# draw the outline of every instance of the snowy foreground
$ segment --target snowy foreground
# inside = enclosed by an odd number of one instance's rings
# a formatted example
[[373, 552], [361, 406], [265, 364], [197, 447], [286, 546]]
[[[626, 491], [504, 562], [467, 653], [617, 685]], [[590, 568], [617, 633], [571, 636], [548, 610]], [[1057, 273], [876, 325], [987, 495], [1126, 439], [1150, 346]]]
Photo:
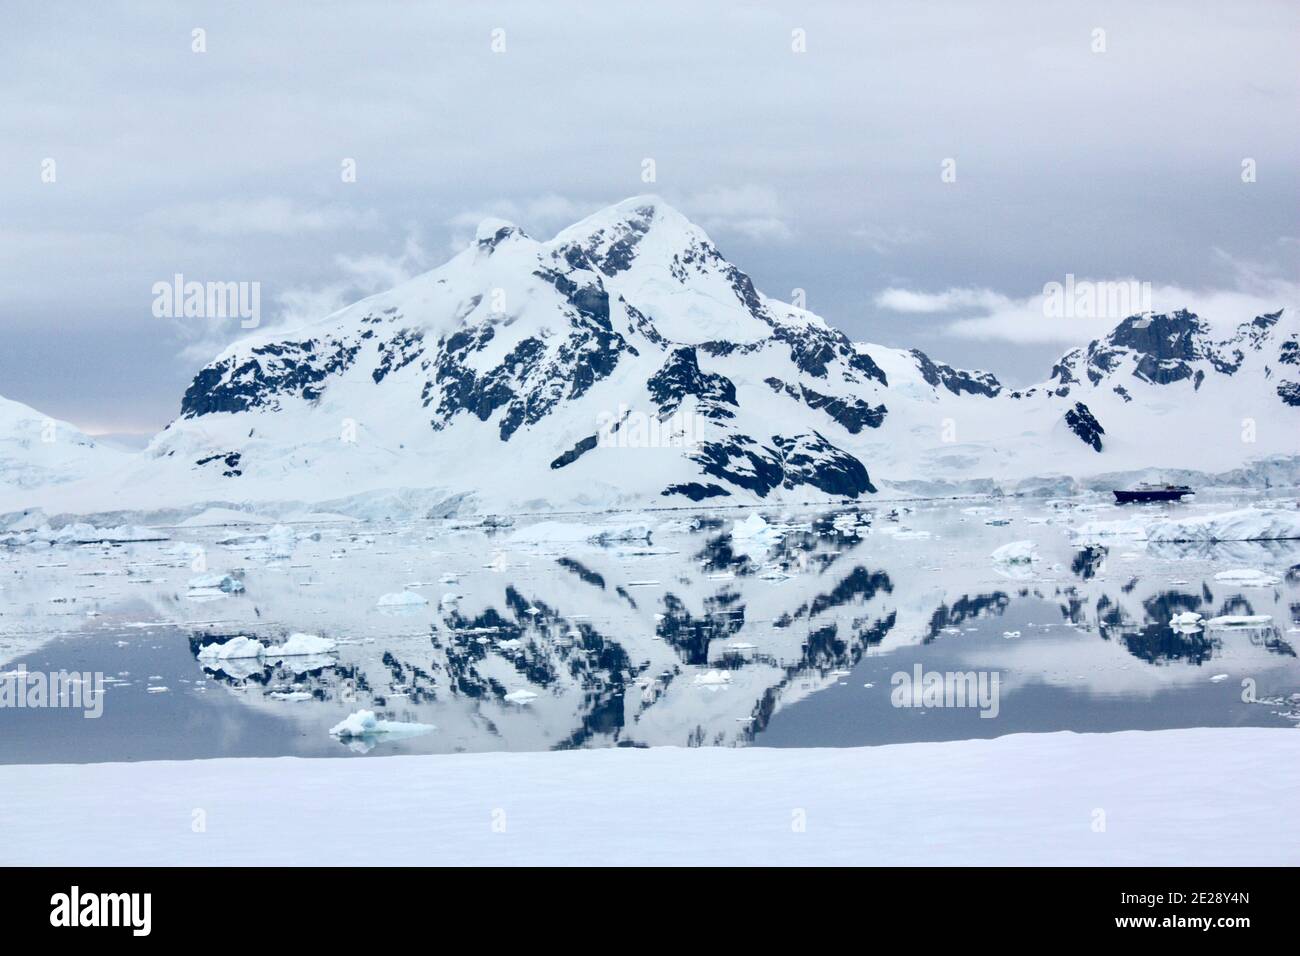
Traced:
[[695, 749], [662, 748], [400, 757], [372, 760], [278, 758], [114, 764], [0, 767], [0, 864], [86, 865], [151, 864], [1068, 864], [1271, 865], [1300, 863], [1300, 735], [1293, 731], [1242, 728], [1079, 735], [1064, 733], [841, 750]]

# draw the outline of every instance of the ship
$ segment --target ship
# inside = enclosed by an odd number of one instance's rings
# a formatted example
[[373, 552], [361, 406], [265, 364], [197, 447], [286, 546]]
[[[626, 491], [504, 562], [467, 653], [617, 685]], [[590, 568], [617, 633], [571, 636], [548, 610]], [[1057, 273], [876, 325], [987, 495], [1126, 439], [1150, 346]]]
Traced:
[[1118, 504], [1163, 501], [1179, 501], [1182, 497], [1196, 493], [1189, 486], [1168, 484], [1161, 485], [1151, 484], [1143, 482], [1130, 489], [1115, 489], [1114, 494]]

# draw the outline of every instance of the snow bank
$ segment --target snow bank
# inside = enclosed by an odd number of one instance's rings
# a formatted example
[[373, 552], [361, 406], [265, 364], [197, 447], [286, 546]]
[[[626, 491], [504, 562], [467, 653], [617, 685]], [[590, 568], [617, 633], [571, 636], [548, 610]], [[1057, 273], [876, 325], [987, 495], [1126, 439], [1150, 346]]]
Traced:
[[1271, 510], [1248, 508], [1224, 513], [1156, 522], [1148, 527], [1146, 537], [1151, 542], [1209, 542], [1300, 539], [1300, 511]]
[[[555, 752], [299, 759], [292, 758], [0, 766], [0, 865], [420, 865], [436, 859], [441, 865], [898, 865], [1300, 865], [1300, 815], [1291, 811], [1300, 785], [1300, 734], [1291, 729], [1222, 728], [1092, 734], [1011, 735], [994, 739], [836, 749], [724, 748], [617, 748]], [[221, 839], [199, 839], [177, 823], [199, 805], [222, 824]], [[502, 833], [486, 825], [486, 808], [500, 808], [508, 825]], [[1102, 833], [1093, 829], [1095, 808], [1104, 808], [1111, 825]]]

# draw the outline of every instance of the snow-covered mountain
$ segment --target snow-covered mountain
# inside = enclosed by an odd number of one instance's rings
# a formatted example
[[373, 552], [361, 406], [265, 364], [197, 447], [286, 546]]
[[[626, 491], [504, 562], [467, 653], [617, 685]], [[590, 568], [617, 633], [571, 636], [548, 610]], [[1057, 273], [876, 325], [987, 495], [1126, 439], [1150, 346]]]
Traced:
[[1108, 337], [1063, 356], [1044, 385], [1024, 390], [1004, 388], [991, 374], [954, 369], [921, 353], [853, 342], [814, 313], [768, 298], [684, 216], [654, 197], [635, 197], [601, 211], [542, 243], [499, 219], [484, 222], [470, 246], [441, 267], [303, 327], [262, 331], [237, 343], [200, 371], [182, 399], [180, 415], [114, 483], [114, 503], [285, 501], [384, 502], [418, 509], [497, 511], [859, 499], [885, 488], [905, 491], [990, 490], [1048, 476], [1080, 477], [1148, 468], [1221, 472], [1273, 457], [1300, 455], [1300, 373], [1295, 316], [1253, 316], [1221, 333], [1188, 312], [1127, 318]]
[[128, 457], [126, 453], [96, 442], [69, 423], [53, 419], [24, 404], [0, 397], [0, 491], [20, 496], [40, 487], [102, 476], [121, 468]]

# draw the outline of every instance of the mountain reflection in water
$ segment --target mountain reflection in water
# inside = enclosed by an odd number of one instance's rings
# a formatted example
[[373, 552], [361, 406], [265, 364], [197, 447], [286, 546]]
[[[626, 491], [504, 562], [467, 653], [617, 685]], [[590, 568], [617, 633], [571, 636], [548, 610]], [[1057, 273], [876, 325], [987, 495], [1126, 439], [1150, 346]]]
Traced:
[[[10, 627], [20, 619], [39, 640], [7, 660], [30, 670], [97, 669], [116, 675], [102, 719], [75, 724], [55, 711], [16, 713], [25, 742], [0, 742], [0, 759], [113, 759], [131, 737], [134, 756], [208, 756], [224, 753], [346, 754], [558, 749], [590, 746], [831, 745], [978, 736], [1033, 730], [1244, 724], [1284, 725], [1295, 717], [1300, 679], [1295, 650], [1300, 550], [1287, 543], [1147, 547], [1143, 541], [1079, 545], [1068, 533], [1074, 506], [1018, 502], [999, 507], [998, 525], [954, 504], [765, 514], [769, 524], [756, 533], [737, 524], [746, 514], [592, 519], [590, 528], [563, 521], [335, 523], [299, 528], [291, 556], [265, 546], [259, 529], [174, 529], [169, 542], [72, 549], [60, 562], [10, 553], [19, 584], [5, 592]], [[1002, 698], [997, 719], [892, 707], [891, 676], [918, 664], [937, 670], [998, 672]], [[273, 646], [295, 631], [336, 640], [335, 652], [308, 658], [199, 660], [202, 648], [243, 634]], [[422, 736], [339, 742], [328, 728], [362, 708], [386, 720], [434, 726]], [[185, 589], [192, 572], [187, 547], [204, 548], [209, 568], [241, 577], [245, 591], [198, 603]], [[988, 556], [1016, 539], [1034, 542], [1037, 561], [999, 567]], [[1185, 611], [1209, 618], [1270, 615], [1265, 626], [1173, 625]], [[1244, 566], [1272, 573], [1274, 585], [1215, 581], [1216, 572]], [[418, 593], [426, 602], [394, 609], [376, 607], [380, 594]], [[1243, 679], [1258, 690], [1248, 701]]]

